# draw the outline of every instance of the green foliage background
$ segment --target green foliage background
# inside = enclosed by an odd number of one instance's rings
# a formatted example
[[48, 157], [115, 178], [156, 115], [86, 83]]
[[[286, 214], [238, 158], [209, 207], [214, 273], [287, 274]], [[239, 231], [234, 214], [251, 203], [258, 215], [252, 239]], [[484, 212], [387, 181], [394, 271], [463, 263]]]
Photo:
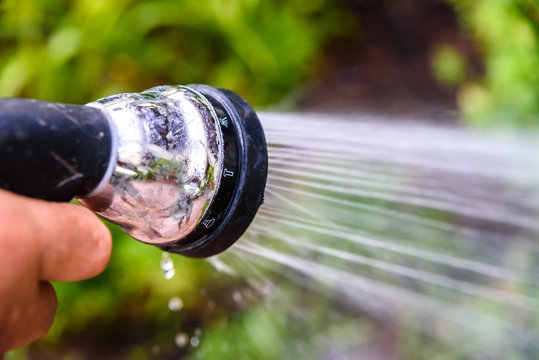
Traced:
[[467, 72], [467, 65], [462, 55], [452, 49], [443, 48], [443, 52], [439, 52], [433, 63], [438, 78], [443, 81], [452, 83], [459, 88], [459, 104], [464, 114], [473, 124], [488, 125], [521, 125], [530, 126], [539, 124], [539, 0], [450, 0], [460, 16], [463, 29], [474, 39], [484, 62], [485, 72], [483, 77], [475, 78]]
[[213, 0], [202, 1], [190, 0], [155, 0], [151, 1], [129, 0], [23, 1], [7, 0], [0, 3], [0, 96], [22, 96], [76, 103], [86, 102], [115, 93], [136, 91], [163, 84], [203, 83], [230, 88], [244, 94], [255, 104], [265, 104], [277, 102], [297, 85], [311, 72], [324, 40], [341, 26], [338, 7], [326, 0], [305, 1]]
[[[309, 78], [316, 77], [317, 66], [324, 58], [324, 45], [336, 37], [358, 31], [346, 9], [344, 1], [316, 0], [312, 1], [210, 0], [203, 1], [187, 0], [124, 0], [26, 1], [4, 0], [0, 4], [0, 96], [8, 97], [19, 96], [76, 103], [83, 103], [115, 93], [139, 91], [156, 85], [202, 83], [229, 88], [240, 93], [255, 105], [266, 105], [280, 102]], [[475, 123], [534, 124], [539, 120], [539, 2], [535, 0], [448, 0], [459, 13], [463, 30], [473, 38], [484, 61], [485, 74], [478, 78], [470, 74], [464, 55], [444, 45], [433, 57], [433, 70], [441, 82], [459, 88], [459, 104], [465, 116]]]

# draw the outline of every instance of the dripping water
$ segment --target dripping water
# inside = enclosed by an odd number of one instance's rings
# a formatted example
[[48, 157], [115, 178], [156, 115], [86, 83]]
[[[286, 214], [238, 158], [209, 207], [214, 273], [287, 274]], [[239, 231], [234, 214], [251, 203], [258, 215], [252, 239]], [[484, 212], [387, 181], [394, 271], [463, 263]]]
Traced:
[[165, 252], [162, 253], [162, 258], [160, 263], [162, 272], [165, 279], [171, 279], [173, 278], [175, 274], [175, 270], [174, 263], [169, 253]]

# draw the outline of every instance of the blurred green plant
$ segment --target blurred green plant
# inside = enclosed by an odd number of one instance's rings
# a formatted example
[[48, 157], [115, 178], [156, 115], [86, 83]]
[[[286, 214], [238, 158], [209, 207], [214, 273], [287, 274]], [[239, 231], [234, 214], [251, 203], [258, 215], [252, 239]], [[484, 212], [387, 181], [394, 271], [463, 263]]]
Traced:
[[[460, 15], [462, 24], [476, 42], [484, 60], [485, 76], [480, 79], [453, 74], [453, 81], [459, 84], [459, 104], [465, 115], [473, 124], [524, 125], [538, 125], [539, 118], [539, 0], [477, 0], [473, 1], [457, 0], [448, 0], [453, 4]], [[436, 73], [441, 80], [447, 79], [448, 71], [456, 72], [456, 53], [446, 52], [438, 55], [434, 61]]]
[[447, 45], [443, 45], [436, 50], [432, 58], [432, 66], [439, 81], [446, 86], [454, 86], [460, 84], [465, 78], [467, 70], [467, 66], [466, 61], [462, 55], [454, 48]]
[[204, 1], [188, 0], [122, 0], [30, 1], [4, 0], [0, 4], [0, 96], [24, 96], [47, 100], [79, 103], [86, 102], [115, 93], [137, 91], [161, 84], [203, 83], [230, 88], [242, 94], [256, 105], [275, 103], [298, 85], [313, 68], [324, 41], [342, 25], [339, 8], [330, 0], [304, 1], [300, 0], [278, 1], [243, 0], [237, 1], [213, 0]]

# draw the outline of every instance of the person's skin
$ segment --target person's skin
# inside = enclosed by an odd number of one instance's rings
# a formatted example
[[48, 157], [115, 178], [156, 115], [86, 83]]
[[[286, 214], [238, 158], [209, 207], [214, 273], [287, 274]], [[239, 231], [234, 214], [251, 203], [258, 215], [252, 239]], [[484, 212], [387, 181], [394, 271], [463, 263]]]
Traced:
[[105, 225], [89, 210], [81, 206], [64, 203], [54, 203], [22, 197], [0, 189], [0, 360], [7, 350], [26, 345], [46, 334], [53, 323], [57, 305], [55, 292], [49, 281], [75, 281], [90, 278], [102, 272], [108, 263], [111, 251], [111, 235]]

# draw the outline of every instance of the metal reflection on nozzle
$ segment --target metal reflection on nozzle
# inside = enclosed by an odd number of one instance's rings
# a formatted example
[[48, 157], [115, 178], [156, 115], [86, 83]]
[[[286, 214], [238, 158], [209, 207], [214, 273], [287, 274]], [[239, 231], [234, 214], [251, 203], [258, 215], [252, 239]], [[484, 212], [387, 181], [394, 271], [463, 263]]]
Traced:
[[222, 171], [223, 141], [216, 117], [206, 100], [197, 92], [186, 87], [176, 86], [160, 86], [138, 94], [121, 94], [102, 99], [88, 105], [100, 108], [107, 114], [116, 134], [116, 160], [112, 175], [103, 190], [91, 198], [81, 199], [84, 204], [105, 218], [123, 227], [128, 234], [141, 241], [154, 244], [174, 243], [188, 235], [200, 222], [218, 190]]

